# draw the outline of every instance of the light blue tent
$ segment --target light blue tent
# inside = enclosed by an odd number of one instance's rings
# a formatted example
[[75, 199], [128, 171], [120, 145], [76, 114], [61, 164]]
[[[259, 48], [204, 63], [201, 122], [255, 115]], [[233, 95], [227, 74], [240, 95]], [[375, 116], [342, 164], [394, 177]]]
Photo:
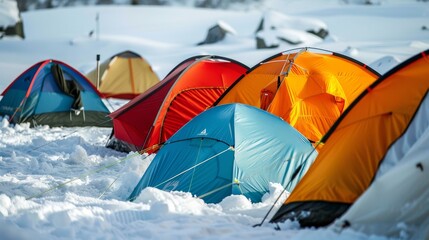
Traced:
[[168, 191], [180, 191], [189, 192], [209, 203], [217, 203], [227, 196], [234, 194], [242, 194], [254, 202], [259, 202], [264, 194], [268, 192], [270, 182], [280, 183], [290, 191], [304, 174], [313, 161], [317, 154], [310, 142], [286, 122], [267, 112], [249, 105], [239, 104], [226, 104], [209, 109], [195, 117], [171, 137], [159, 151], [128, 199], [132, 201], [136, 199], [144, 187], [154, 187]]

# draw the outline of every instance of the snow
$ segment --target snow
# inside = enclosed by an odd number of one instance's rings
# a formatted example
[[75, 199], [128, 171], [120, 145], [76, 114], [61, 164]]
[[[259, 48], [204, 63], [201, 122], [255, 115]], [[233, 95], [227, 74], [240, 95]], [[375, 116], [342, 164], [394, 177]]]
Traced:
[[217, 23], [219, 26], [227, 32], [232, 34], [235, 35], [237, 34], [236, 30], [227, 23], [225, 21], [219, 20]]
[[16, 1], [8, 0], [1, 0], [0, 3], [0, 27], [4, 28], [10, 26], [15, 25], [20, 19], [19, 12], [17, 7], [17, 3]]
[[[49, 58], [60, 59], [86, 74], [96, 66], [96, 55], [101, 54], [101, 62], [119, 52], [131, 50], [141, 54], [152, 66], [161, 79], [177, 64], [191, 56], [203, 54], [215, 54], [235, 59], [251, 67], [276, 53], [297, 47], [308, 46], [330, 50], [350, 56], [372, 67], [381, 73], [385, 73], [397, 64], [420, 52], [429, 48], [429, 31], [421, 29], [429, 24], [429, 3], [410, 0], [384, 0], [375, 5], [350, 4], [336, 0], [291, 1], [277, 0], [265, 0], [257, 7], [245, 7], [241, 10], [220, 10], [196, 9], [177, 6], [169, 7], [143, 6], [106, 6], [68, 7], [46, 10], [37, 10], [21, 13], [24, 22], [25, 40], [4, 37], [0, 42], [0, 91], [4, 90], [17, 76], [36, 62]], [[300, 229], [298, 223], [289, 221], [279, 224], [280, 230], [268, 221], [289, 194], [283, 194], [261, 227], [251, 227], [261, 222], [283, 189], [278, 183], [272, 183], [270, 193], [265, 195], [261, 203], [253, 203], [241, 196], [230, 196], [218, 204], [207, 204], [185, 192], [166, 192], [153, 188], [146, 188], [135, 202], [125, 201], [154, 157], [135, 153], [121, 153], [104, 147], [112, 129], [91, 127], [73, 128], [52, 128], [45, 126], [30, 128], [28, 124], [10, 125], [6, 119], [0, 119], [0, 239], [249, 239], [361, 239], [386, 240], [387, 236], [369, 235], [349, 229], [339, 233], [329, 228], [312, 228]], [[286, 23], [280, 24], [281, 33], [298, 38], [302, 43], [295, 46], [278, 40], [279, 48], [256, 49], [255, 32], [262, 17], [268, 11], [276, 11]], [[208, 28], [212, 26], [213, 22], [224, 22], [235, 31], [219, 43], [196, 46], [198, 42], [204, 39]], [[326, 27], [329, 32], [328, 37], [316, 41], [315, 36], [306, 32], [308, 26], [313, 27]], [[126, 102], [111, 98], [106, 104], [112, 111]]]

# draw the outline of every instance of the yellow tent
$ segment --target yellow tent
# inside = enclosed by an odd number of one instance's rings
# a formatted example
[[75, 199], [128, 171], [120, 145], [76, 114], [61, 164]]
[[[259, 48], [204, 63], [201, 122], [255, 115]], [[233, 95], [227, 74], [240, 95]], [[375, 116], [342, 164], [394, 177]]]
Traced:
[[[100, 74], [99, 72], [100, 79], [98, 84], [99, 86], [98, 90], [106, 97], [120, 98], [127, 99], [131, 99], [145, 91], [160, 81], [158, 77], [151, 67], [149, 63], [139, 55], [130, 51], [125, 51], [117, 54], [100, 64]], [[97, 69], [94, 69], [86, 75], [96, 87], [97, 85]]]
[[323, 226], [329, 224], [344, 213], [348, 208], [370, 185], [389, 151], [396, 155], [400, 154], [400, 150], [391, 149], [392, 145], [401, 137], [413, 144], [407, 134], [417, 134], [408, 130], [411, 123], [418, 121], [427, 127], [428, 120], [415, 117], [423, 100], [429, 92], [429, 49], [399, 65], [381, 77], [371, 85], [360, 95], [356, 99], [334, 124], [321, 141], [324, 145], [314, 163], [273, 218], [272, 222], [277, 222], [297, 218], [302, 226]]
[[379, 77], [378, 73], [358, 61], [337, 53], [319, 49], [309, 48], [299, 48], [277, 54], [259, 63], [240, 79], [219, 98], [215, 105], [237, 102], [259, 107], [282, 118], [299, 131], [311, 141], [318, 142], [340, 115], [359, 94], [368, 86]]

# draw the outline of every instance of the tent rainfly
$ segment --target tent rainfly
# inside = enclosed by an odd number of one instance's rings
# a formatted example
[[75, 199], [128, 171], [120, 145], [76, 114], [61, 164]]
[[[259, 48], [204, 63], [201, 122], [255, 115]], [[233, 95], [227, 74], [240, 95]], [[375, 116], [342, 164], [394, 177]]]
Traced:
[[224, 198], [232, 194], [240, 194], [245, 196], [253, 202], [260, 202], [263, 195], [268, 192], [270, 183], [281, 183], [290, 191], [304, 174], [313, 161], [317, 154], [310, 142], [292, 127], [278, 117], [255, 107], [243, 104], [227, 104], [209, 109], [201, 113], [187, 123], [168, 140], [158, 152], [129, 198], [130, 201], [136, 199], [144, 187], [154, 187], [168, 191], [182, 191], [189, 192], [201, 198], [208, 203], [218, 203]]

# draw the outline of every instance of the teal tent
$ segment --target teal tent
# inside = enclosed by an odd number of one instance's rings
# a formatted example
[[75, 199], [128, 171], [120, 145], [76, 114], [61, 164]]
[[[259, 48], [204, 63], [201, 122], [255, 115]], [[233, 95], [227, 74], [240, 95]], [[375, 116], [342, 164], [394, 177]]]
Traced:
[[89, 81], [86, 77], [70, 66], [60, 61], [49, 59], [35, 64], [25, 71], [19, 76], [6, 88], [2, 94], [3, 97], [0, 102], [0, 116], [8, 116], [11, 123], [18, 123], [29, 122], [31, 126], [40, 125], [48, 125], [52, 127], [62, 126], [64, 127], [87, 126], [112, 127], [112, 125], [109, 117], [107, 116], [110, 112], [101, 100], [101, 95]]
[[155, 157], [128, 199], [132, 201], [136, 199], [144, 187], [153, 187], [168, 191], [180, 191], [189, 192], [209, 203], [215, 203], [232, 194], [242, 194], [254, 202], [259, 202], [264, 194], [268, 192], [270, 183], [281, 183], [289, 191], [294, 187], [313, 161], [317, 154], [308, 140], [287, 123], [278, 117], [260, 109], [248, 105], [233, 103], [214, 107], [196, 116], [178, 131], [164, 144]]

